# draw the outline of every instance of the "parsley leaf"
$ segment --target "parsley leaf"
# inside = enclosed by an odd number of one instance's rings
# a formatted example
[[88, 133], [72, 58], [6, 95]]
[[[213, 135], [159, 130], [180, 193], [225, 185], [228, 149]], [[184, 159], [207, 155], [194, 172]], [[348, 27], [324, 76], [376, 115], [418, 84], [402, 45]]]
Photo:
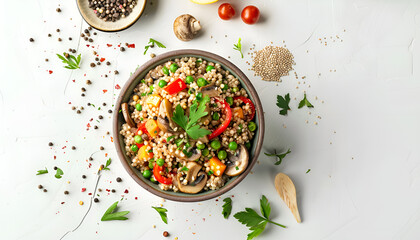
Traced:
[[188, 171], [190, 169], [188, 168], [185, 166], [184, 166], [179, 170], [182, 171]]
[[62, 170], [59, 168], [57, 168], [56, 172], [55, 177], [58, 179], [62, 178], [63, 173], [64, 174]]
[[161, 43], [158, 41], [151, 38], [149, 38], [148, 46], [147, 44], [145, 47], [144, 55], [145, 55], [149, 48], [154, 46], [155, 44], [160, 48], [166, 48], [166, 46], [165, 46]]
[[38, 170], [36, 175], [39, 175], [48, 173], [48, 171], [46, 167], [45, 170]]
[[209, 95], [205, 95], [201, 100], [197, 101], [192, 105], [190, 107], [190, 112], [189, 117], [185, 115], [183, 108], [179, 105], [177, 105], [173, 114], [172, 120], [176, 123], [183, 129], [184, 129], [189, 136], [194, 139], [199, 139], [197, 138], [203, 137], [211, 133], [208, 129], [202, 128], [197, 123], [200, 119], [209, 113], [205, 111], [206, 105], [210, 100]]
[[280, 165], [283, 159], [287, 154], [291, 153], [290, 148], [289, 148], [287, 152], [280, 154], [276, 154], [276, 152], [275, 150], [274, 154], [267, 153], [263, 153], [267, 156], [274, 156], [278, 158], [278, 161], [274, 164], [276, 165]]
[[231, 198], [228, 197], [224, 199], [223, 202], [225, 202], [223, 206], [222, 205], [223, 209], [222, 213], [225, 219], [229, 219], [228, 218], [231, 213], [232, 207], [232, 202]]
[[234, 48], [232, 49], [237, 50], [240, 52], [241, 56], [242, 59], [243, 57], [242, 48], [241, 43], [241, 39], [240, 37], [237, 44], [234, 44]]
[[69, 54], [69, 58], [63, 57], [67, 54], [65, 53], [62, 54], [64, 55], [56, 54], [60, 60], [61, 59], [64, 64], [66, 64], [68, 65], [63, 67], [69, 69], [77, 69], [81, 68], [79, 66], [81, 59], [81, 54], [80, 54], [76, 57], [73, 55]]
[[277, 96], [277, 103], [276, 105], [281, 109], [279, 113], [282, 115], [287, 115], [288, 110], [290, 110], [289, 104], [290, 102], [290, 95], [288, 94], [286, 94], [285, 97], [278, 95]]
[[105, 168], [104, 166], [103, 170], [111, 170], [107, 167], [111, 164], [111, 158], [109, 158], [106, 163]]
[[260, 206], [261, 212], [263, 216], [261, 216], [254, 210], [250, 208], [245, 208], [245, 211], [238, 212], [234, 216], [239, 222], [247, 226], [252, 231], [246, 236], [248, 236], [247, 240], [253, 239], [262, 233], [265, 229], [267, 223], [271, 223], [281, 227], [286, 228], [286, 226], [277, 223], [270, 220], [269, 221], [269, 217], [271, 212], [271, 208], [267, 198], [263, 195], [260, 201]]
[[306, 174], [310, 172], [311, 170], [312, 169], [308, 169], [306, 172]]
[[308, 101], [306, 97], [306, 93], [305, 92], [304, 97], [300, 102], [298, 107], [299, 109], [303, 107], [303, 106], [307, 106], [309, 108], [313, 108], [314, 106]]
[[108, 208], [104, 214], [101, 219], [101, 221], [119, 220], [126, 220], [129, 218], [123, 216], [127, 215], [129, 212], [130, 211], [115, 212], [113, 211], [117, 208], [118, 202], [119, 201], [117, 201]]
[[152, 205], [152, 208], [156, 210], [159, 214], [161, 218], [164, 223], [168, 224], [167, 221], [167, 209], [160, 207], [153, 207]]

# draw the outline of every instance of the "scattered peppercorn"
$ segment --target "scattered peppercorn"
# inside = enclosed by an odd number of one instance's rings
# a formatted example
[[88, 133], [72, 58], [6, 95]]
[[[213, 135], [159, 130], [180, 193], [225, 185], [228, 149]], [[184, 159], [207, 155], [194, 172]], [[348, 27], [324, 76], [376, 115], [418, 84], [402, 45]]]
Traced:
[[74, 106], [72, 106], [72, 110], [76, 110], [76, 107]]
[[92, 161], [93, 159], [93, 157], [89, 157], [89, 160]]
[[164, 237], [168, 237], [169, 235], [170, 234], [166, 231], [164, 231], [163, 234]]
[[104, 75], [106, 79], [108, 76], [107, 74]]
[[106, 65], [110, 65], [112, 64], [108, 61], [107, 60]]
[[59, 8], [56, 9], [57, 12], [61, 12], [61, 9]]
[[32, 38], [29, 39], [30, 42], [34, 42], [34, 39]]
[[96, 125], [95, 124], [94, 129], [98, 129], [98, 126]]
[[42, 185], [38, 185], [38, 188], [41, 189], [44, 187]]
[[76, 147], [74, 146], [72, 146], [72, 150], [76, 150]]
[[157, 120], [157, 116], [155, 116], [154, 115], [153, 120]]
[[112, 113], [112, 112], [111, 108], [109, 111], [108, 109], [108, 113]]
[[81, 111], [79, 110], [77, 110], [77, 114], [81, 114]]
[[88, 102], [87, 105], [88, 106], [90, 106], [92, 104]]
[[56, 29], [56, 32], [60, 32], [60, 29]]
[[120, 47], [120, 51], [123, 52], [125, 51], [125, 48], [124, 47]]
[[99, 58], [97, 57], [95, 57], [95, 61], [99, 61]]
[[108, 131], [105, 133], [108, 135], [111, 133]]
[[84, 110], [84, 107], [82, 106], [79, 108], [82, 110]]
[[58, 38], [58, 41], [61, 42], [63, 40], [60, 38]]
[[86, 179], [86, 175], [82, 175], [82, 178], [85, 179]]
[[69, 53], [65, 53], [65, 57], [68, 58], [70, 57]]
[[96, 203], [100, 201], [99, 200], [98, 198], [94, 198], [94, 202]]
[[99, 61], [95, 64], [100, 65], [101, 65], [101, 61], [100, 63]]
[[89, 38], [88, 40], [89, 42], [93, 42], [93, 39]]
[[111, 192], [114, 193], [117, 191], [114, 189], [112, 189]]
[[93, 35], [97, 35], [96, 31], [95, 33], [94, 31]]
[[100, 146], [100, 150], [104, 150], [104, 147], [102, 146]]
[[53, 166], [55, 167], [52, 169], [57, 170], [57, 166]]
[[47, 192], [47, 189], [44, 189], [43, 192]]
[[44, 60], [47, 62], [50, 60], [47, 58]]
[[97, 190], [100, 192], [102, 192], [102, 189], [100, 188]]
[[90, 65], [92, 68], [96, 66], [95, 63], [92, 62]]
[[71, 37], [67, 38], [70, 40], [68, 41], [72, 41], [72, 38]]
[[90, 30], [86, 29], [85, 28], [84, 33], [89, 33], [89, 31]]
[[103, 119], [103, 116], [101, 115], [98, 116], [99, 119]]
[[48, 37], [51, 37], [53, 35], [49, 34], [48, 33]]
[[88, 41], [89, 38], [86, 36], [84, 38], [85, 41]]
[[64, 191], [64, 194], [67, 195], [69, 194], [69, 191], [65, 190], [67, 191]]
[[116, 180], [117, 182], [121, 182], [123, 180], [119, 177], [117, 177]]
[[85, 94], [83, 93], [80, 95], [83, 97], [85, 97]]
[[83, 86], [81, 89], [82, 92], [85, 92], [86, 90]]
[[52, 146], [55, 145], [51, 142], [48, 142], [50, 143], [47, 145]]
[[89, 25], [88, 30], [92, 30], [92, 27], [90, 26]]
[[107, 104], [105, 102], [101, 105], [106, 106]]
[[82, 33], [81, 32], [80, 37], [84, 37], [86, 36]]
[[118, 74], [120, 73], [116, 70], [115, 69], [114, 74], [118, 75], [116, 74]]
[[88, 85], [92, 84], [91, 80], [86, 80], [86, 84]]

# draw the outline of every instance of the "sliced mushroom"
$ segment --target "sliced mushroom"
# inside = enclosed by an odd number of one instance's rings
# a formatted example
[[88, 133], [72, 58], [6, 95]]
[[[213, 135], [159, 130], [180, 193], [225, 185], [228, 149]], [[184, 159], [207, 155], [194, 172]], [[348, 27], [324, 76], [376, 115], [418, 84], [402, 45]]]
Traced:
[[184, 153], [182, 157], [181, 154], [175, 155], [179, 158], [186, 161], [193, 162], [197, 160], [201, 157], [201, 151], [196, 148], [191, 149], [193, 150], [189, 150], [187, 151], [192, 153], [193, 154], [189, 157], [187, 157]]
[[136, 126], [132, 119], [131, 119], [128, 106], [128, 103], [122, 103], [121, 106], [122, 111], [123, 115], [124, 118], [127, 124], [132, 128], [134, 128]]
[[145, 77], [145, 79], [153, 78], [151, 79], [156, 80], [163, 76], [163, 72], [161, 71], [162, 67], [163, 66], [159, 66], [154, 69], [150, 70]]
[[188, 162], [186, 165], [186, 166], [188, 169], [185, 179], [189, 182], [192, 182], [196, 180], [196, 177], [198, 173], [201, 169], [202, 166], [199, 164], [195, 162]]
[[242, 143], [239, 148], [236, 150], [234, 154], [228, 153], [228, 158], [227, 167], [224, 173], [229, 176], [237, 176], [243, 172], [247, 168], [249, 159], [249, 155], [247, 149]]
[[196, 180], [192, 183], [187, 183], [190, 185], [183, 185], [180, 181], [181, 174], [180, 173], [177, 175], [176, 184], [181, 192], [193, 194], [200, 192], [205, 186], [207, 181], [207, 177], [206, 173], [202, 172], [199, 172], [198, 175], [194, 176]]
[[177, 38], [183, 41], [191, 41], [201, 28], [200, 22], [192, 16], [188, 14], [183, 14], [175, 19], [173, 27], [174, 32]]
[[211, 98], [212, 97], [216, 97], [220, 95], [221, 93], [218, 89], [216, 85], [212, 84], [199, 88], [199, 93], [200, 91], [203, 95], [203, 96], [207, 95]]
[[176, 124], [173, 122], [172, 118], [173, 114], [172, 110], [172, 106], [171, 102], [167, 99], [164, 99], [161, 103], [159, 109], [158, 121], [157, 122], [158, 126], [162, 131], [167, 132], [175, 133]]

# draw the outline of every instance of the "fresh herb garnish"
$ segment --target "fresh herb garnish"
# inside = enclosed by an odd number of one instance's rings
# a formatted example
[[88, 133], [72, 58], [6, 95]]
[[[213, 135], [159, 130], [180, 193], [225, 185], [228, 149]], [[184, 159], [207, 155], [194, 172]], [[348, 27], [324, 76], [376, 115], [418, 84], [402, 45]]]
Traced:
[[152, 208], [156, 210], [159, 214], [163, 222], [167, 224], [167, 209], [160, 207], [153, 207], [152, 205]]
[[290, 95], [288, 94], [286, 94], [285, 97], [278, 95], [277, 96], [277, 103], [276, 105], [281, 109], [279, 113], [282, 115], [287, 115], [288, 110], [290, 110], [289, 104], [290, 102]]
[[309, 108], [313, 108], [314, 106], [308, 101], [306, 97], [306, 93], [305, 92], [304, 97], [300, 102], [298, 107], [299, 109], [303, 107], [303, 106], [307, 106]]
[[229, 219], [227, 218], [230, 216], [232, 208], [232, 202], [231, 198], [228, 197], [224, 199], [223, 202], [225, 202], [223, 206], [222, 205], [223, 209], [222, 213], [225, 219]]
[[204, 128], [200, 128], [200, 125], [197, 124], [198, 120], [209, 114], [205, 111], [206, 105], [210, 100], [209, 96], [207, 95], [200, 100], [193, 103], [190, 108], [190, 112], [189, 117], [184, 114], [184, 110], [178, 103], [173, 114], [172, 120], [185, 130], [186, 132], [191, 138], [196, 139], [203, 137], [211, 133], [210, 131]]
[[284, 153], [280, 154], [277, 154], [275, 149], [274, 154], [268, 153], [263, 153], [267, 156], [274, 156], [278, 158], [278, 161], [274, 164], [276, 165], [280, 165], [283, 159], [287, 154], [291, 153], [290, 149], [288, 149], [288, 151]]
[[187, 158], [189, 158], [194, 154], [192, 152], [188, 152], [188, 151], [184, 149], [182, 152], [184, 153]]
[[111, 158], [109, 158], [106, 163], [105, 168], [104, 166], [103, 170], [111, 170], [107, 167], [111, 164]]
[[242, 59], [243, 57], [242, 48], [241, 43], [241, 39], [240, 37], [237, 44], [234, 44], [234, 48], [232, 49], [237, 50], [240, 52], [241, 56]]
[[270, 220], [269, 221], [269, 217], [271, 212], [271, 208], [267, 198], [263, 195], [260, 201], [260, 209], [262, 216], [261, 216], [254, 210], [250, 208], [245, 208], [245, 211], [238, 212], [234, 216], [239, 222], [247, 226], [252, 231], [246, 236], [248, 236], [247, 240], [253, 239], [262, 233], [266, 227], [267, 223], [271, 223], [281, 227], [286, 228], [286, 226], [277, 223]]
[[148, 43], [149, 44], [145, 46], [145, 48], [144, 55], [145, 55], [149, 48], [154, 46], [155, 44], [160, 48], [166, 48], [166, 46], [165, 46], [161, 43], [151, 38], [150, 38]]
[[234, 169], [239, 170], [239, 167], [237, 166], [234, 167], [236, 168]]
[[175, 135], [173, 135], [169, 137], [166, 139], [167, 140], [165, 141], [169, 143], [174, 137], [175, 139]]
[[311, 170], [312, 169], [308, 169], [306, 172], [306, 174], [310, 172]]
[[215, 172], [212, 170], [211, 169], [208, 173], [209, 176], [213, 174]]
[[126, 220], [129, 218], [123, 216], [127, 215], [130, 212], [128, 211], [116, 212], [112, 212], [117, 208], [118, 202], [119, 201], [117, 201], [108, 208], [104, 214], [101, 219], [101, 221], [119, 220]]
[[[81, 59], [81, 54], [80, 54], [76, 57], [70, 54], [69, 53], [69, 57], [67, 58], [59, 54], [56, 54], [62, 61], [65, 65], [66, 64], [68, 65], [63, 67], [69, 69], [77, 69], [81, 68], [79, 66]], [[63, 55], [66, 55], [64, 52]]]
[[185, 166], [184, 166], [179, 170], [182, 171], [188, 171], [190, 169], [188, 168]]
[[55, 176], [57, 179], [60, 179], [64, 173], [63, 172], [60, 168], [57, 168]]
[[48, 173], [48, 171], [46, 167], [45, 170], [38, 170], [36, 175], [39, 175]]

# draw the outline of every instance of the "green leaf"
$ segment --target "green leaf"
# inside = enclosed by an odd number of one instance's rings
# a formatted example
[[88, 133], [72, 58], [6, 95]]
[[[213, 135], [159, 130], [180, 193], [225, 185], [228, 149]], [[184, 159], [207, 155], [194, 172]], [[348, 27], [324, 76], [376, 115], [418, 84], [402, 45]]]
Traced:
[[186, 131], [189, 136], [194, 139], [198, 139], [207, 135], [211, 134], [211, 130], [210, 132], [209, 130], [204, 128], [200, 128], [200, 126], [198, 125], [196, 125], [190, 128]]
[[247, 226], [248, 227], [252, 227], [257, 225], [266, 220], [266, 219], [262, 217], [254, 210], [250, 208], [245, 208], [245, 211], [242, 211], [235, 214], [234, 217], [241, 223]]
[[161, 43], [158, 41], [151, 38], [149, 39], [149, 43], [154, 43], [155, 44], [160, 48], [166, 48], [166, 46], [165, 46]]
[[232, 202], [231, 198], [228, 197], [224, 199], [223, 202], [225, 202], [223, 206], [222, 205], [223, 209], [222, 213], [225, 219], [229, 219], [227, 218], [230, 216], [232, 208]]
[[159, 214], [163, 222], [167, 224], [167, 209], [160, 207], [153, 207], [152, 205], [152, 208], [156, 210]]
[[173, 111], [173, 115], [172, 120], [176, 123], [182, 128], [185, 130], [186, 130], [188, 122], [188, 117], [184, 115], [184, 111], [182, 107], [178, 104], [176, 107], [174, 113]]
[[312, 169], [308, 169], [306, 172], [306, 174], [310, 172], [311, 170]]
[[237, 44], [234, 44], [234, 48], [232, 49], [239, 51], [241, 55], [241, 58], [243, 58], [242, 47], [241, 43], [241, 39], [240, 37]]
[[266, 197], [263, 195], [260, 201], [260, 206], [261, 214], [267, 219], [269, 219], [269, 217], [271, 213], [271, 208], [269, 203]]
[[306, 97], [306, 93], [305, 92], [304, 97], [300, 102], [298, 107], [299, 109], [305, 106], [307, 106], [309, 108], [313, 108], [314, 106], [308, 101]]
[[[59, 54], [56, 54], [59, 59], [65, 64], [67, 64], [67, 66], [64, 66], [64, 68], [69, 69], [76, 69], [80, 68], [79, 65], [79, 64], [81, 60], [81, 54], [79, 54], [77, 58], [73, 55], [69, 54], [69, 57], [67, 58]], [[65, 53], [62, 54], [65, 55]]]
[[101, 219], [101, 221], [119, 220], [126, 220], [129, 218], [123, 216], [127, 215], [129, 212], [130, 211], [115, 212], [113, 211], [117, 208], [118, 202], [119, 201], [117, 201], [108, 208], [104, 214]]
[[48, 173], [48, 171], [46, 167], [45, 170], [38, 170], [36, 175], [39, 175]]
[[260, 235], [264, 230], [267, 223], [268, 222], [264, 222], [263, 226], [264, 224], [264, 227], [262, 228], [258, 228], [254, 230], [247, 235], [247, 240], [250, 240]]
[[111, 163], [111, 158], [109, 158], [106, 163], [105, 167], [108, 167]]
[[[150, 46], [148, 45], [146, 46], [145, 47], [144, 56], [146, 54]], [[131, 75], [131, 74], [130, 73], [130, 75]]]
[[277, 104], [276, 104], [280, 109], [281, 107], [280, 114], [283, 115], [287, 115], [288, 110], [290, 110], [289, 104], [290, 102], [290, 95], [288, 94], [286, 94], [285, 97], [278, 95], [277, 96]]
[[204, 111], [206, 110], [206, 105], [210, 100], [209, 96], [207, 95], [205, 95], [202, 99], [194, 103], [190, 108], [189, 124], [188, 122], [187, 127], [188, 128], [189, 128], [196, 124], [198, 120], [207, 115], [208, 115], [208, 112]]
[[278, 160], [275, 164], [275, 165], [279, 165], [283, 162], [282, 161], [287, 154], [291, 153], [290, 148], [287, 151], [287, 152], [280, 154], [276, 154], [276, 152], [273, 154], [267, 153], [263, 153], [267, 156], [274, 156], [278, 158]]
[[55, 176], [57, 179], [60, 179], [64, 173], [63, 172], [60, 168], [57, 168]]
[[182, 171], [188, 171], [190, 169], [188, 168], [185, 166], [184, 166], [179, 170]]

